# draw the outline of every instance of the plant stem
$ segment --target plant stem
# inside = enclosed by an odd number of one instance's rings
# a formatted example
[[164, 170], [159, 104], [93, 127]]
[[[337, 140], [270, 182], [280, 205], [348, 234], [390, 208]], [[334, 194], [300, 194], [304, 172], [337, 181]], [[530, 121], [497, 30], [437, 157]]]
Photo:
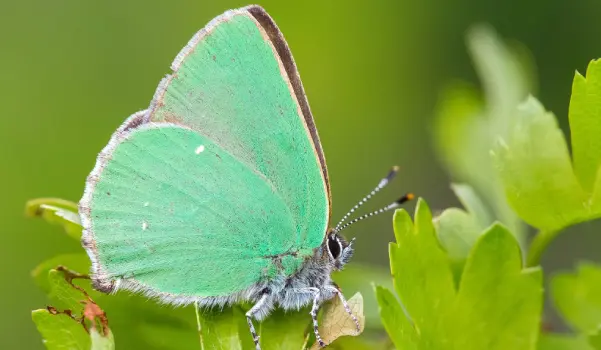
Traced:
[[528, 250], [527, 259], [527, 267], [532, 267], [540, 265], [540, 261], [543, 253], [548, 247], [550, 243], [554, 240], [561, 231], [561, 230], [550, 231], [540, 230], [536, 235], [532, 241]]
[[204, 350], [204, 343], [202, 335], [202, 329], [200, 319], [199, 310], [199, 306], [197, 301], [195, 301], [194, 306], [196, 314], [197, 328], [199, 336], [201, 350]]

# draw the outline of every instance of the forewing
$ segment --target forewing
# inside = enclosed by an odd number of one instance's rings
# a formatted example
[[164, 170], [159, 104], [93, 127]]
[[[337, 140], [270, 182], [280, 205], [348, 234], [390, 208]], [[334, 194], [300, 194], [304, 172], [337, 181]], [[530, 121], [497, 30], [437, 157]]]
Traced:
[[88, 186], [80, 207], [84, 229], [84, 243], [93, 262], [94, 277], [99, 284], [123, 283], [129, 289], [141, 289], [151, 294], [185, 297], [190, 296], [226, 296], [240, 291], [273, 274], [273, 256], [295, 250], [297, 238], [289, 233], [294, 230], [292, 216], [286, 204], [270, 180], [247, 164], [241, 161], [207, 137], [192, 130], [171, 124], [157, 124], [149, 123], [128, 131], [118, 131], [104, 151], [100, 154], [96, 168], [88, 180]]
[[[148, 117], [149, 121], [169, 122], [190, 127], [213, 141], [236, 158], [269, 180], [292, 214], [295, 229], [287, 234], [296, 235], [299, 246], [315, 248], [321, 244], [328, 224], [330, 205], [329, 187], [324, 159], [307, 101], [293, 60], [287, 45], [271, 18], [260, 7], [254, 6], [228, 12], [212, 21], [208, 26], [199, 32], [179, 54], [172, 65], [173, 74], [164, 79], [156, 92]], [[264, 239], [274, 239], [265, 234]]]

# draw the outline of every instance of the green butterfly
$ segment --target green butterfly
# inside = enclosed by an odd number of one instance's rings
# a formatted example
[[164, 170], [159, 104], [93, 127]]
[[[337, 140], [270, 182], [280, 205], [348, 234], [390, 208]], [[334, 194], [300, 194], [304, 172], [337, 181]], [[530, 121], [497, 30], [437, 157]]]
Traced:
[[[84, 229], [83, 244], [92, 262], [92, 280], [96, 289], [109, 293], [124, 290], [141, 293], [175, 305], [223, 306], [246, 301], [255, 302], [246, 315], [257, 350], [260, 340], [251, 321], [264, 319], [274, 308], [295, 309], [311, 304], [315, 335], [321, 346], [325, 345], [318, 333], [317, 312], [321, 303], [336, 296], [346, 305], [346, 300], [330, 276], [332, 270], [340, 270], [352, 257], [353, 247], [338, 232], [356, 220], [341, 225], [351, 213], [387, 183], [396, 174], [396, 168], [333, 229], [328, 230], [331, 207], [330, 188], [325, 160], [302, 84], [288, 46], [275, 23], [261, 7], [250, 6], [226, 12], [213, 20], [193, 37], [172, 63], [173, 72], [162, 80], [148, 109], [134, 114], [115, 132], [109, 143], [99, 155], [94, 169], [88, 178], [79, 209]], [[410, 197], [405, 196], [376, 213], [396, 208]]]

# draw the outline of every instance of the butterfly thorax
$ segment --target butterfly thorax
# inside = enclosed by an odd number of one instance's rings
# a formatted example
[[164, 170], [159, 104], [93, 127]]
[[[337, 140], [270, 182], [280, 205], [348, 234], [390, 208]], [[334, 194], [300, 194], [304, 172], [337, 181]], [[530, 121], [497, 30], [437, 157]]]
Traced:
[[342, 269], [352, 256], [353, 251], [352, 244], [346, 242], [344, 238], [334, 232], [330, 232], [322, 244], [315, 250], [313, 255], [304, 261], [298, 271], [289, 276], [279, 276], [262, 285], [262, 290], [256, 289], [251, 299], [258, 300], [267, 295], [266, 305], [257, 316], [258, 320], [268, 315], [273, 307], [278, 306], [286, 310], [297, 310], [312, 303], [317, 292], [320, 302], [333, 298], [339, 288], [331, 278], [331, 272]]

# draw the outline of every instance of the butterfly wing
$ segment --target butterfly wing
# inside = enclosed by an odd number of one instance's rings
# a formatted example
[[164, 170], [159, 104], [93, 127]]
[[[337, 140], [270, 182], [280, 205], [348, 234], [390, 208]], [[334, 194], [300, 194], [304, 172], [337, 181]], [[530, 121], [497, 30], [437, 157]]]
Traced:
[[172, 66], [174, 73], [163, 80], [156, 93], [149, 111], [132, 119], [133, 127], [123, 127], [99, 157], [95, 170], [89, 178], [81, 209], [88, 252], [94, 261], [97, 283], [106, 285], [125, 280], [127, 288], [183, 296], [223, 296], [239, 291], [276, 272], [293, 273], [305, 257], [322, 243], [329, 219], [330, 199], [325, 162], [298, 74], [287, 46], [276, 26], [260, 7], [250, 7], [228, 12], [214, 20], [196, 35], [178, 56]]
[[[272, 265], [274, 256], [284, 253], [295, 254], [299, 253], [295, 236], [290, 234], [294, 229], [290, 210], [268, 179], [231, 155], [206, 137], [186, 128], [172, 124], [147, 124], [129, 132], [117, 134], [101, 156], [103, 161], [87, 199], [86, 244], [93, 253], [97, 278], [106, 281], [134, 281], [137, 287], [180, 296], [211, 296], [228, 295], [248, 287], [264, 278], [273, 277]], [[285, 267], [294, 271], [294, 265]]]
[[149, 116], [150, 121], [170, 122], [187, 126], [212, 139], [237, 158], [249, 164], [272, 181], [291, 209], [298, 226], [296, 232], [308, 245], [316, 246], [321, 243], [326, 229], [329, 212], [329, 188], [324, 158], [303, 89], [292, 58], [285, 42], [276, 26], [261, 8], [255, 6], [235, 11], [231, 11], [216, 19], [196, 35], [178, 55], [172, 66], [174, 73], [164, 80], [155, 95]]

